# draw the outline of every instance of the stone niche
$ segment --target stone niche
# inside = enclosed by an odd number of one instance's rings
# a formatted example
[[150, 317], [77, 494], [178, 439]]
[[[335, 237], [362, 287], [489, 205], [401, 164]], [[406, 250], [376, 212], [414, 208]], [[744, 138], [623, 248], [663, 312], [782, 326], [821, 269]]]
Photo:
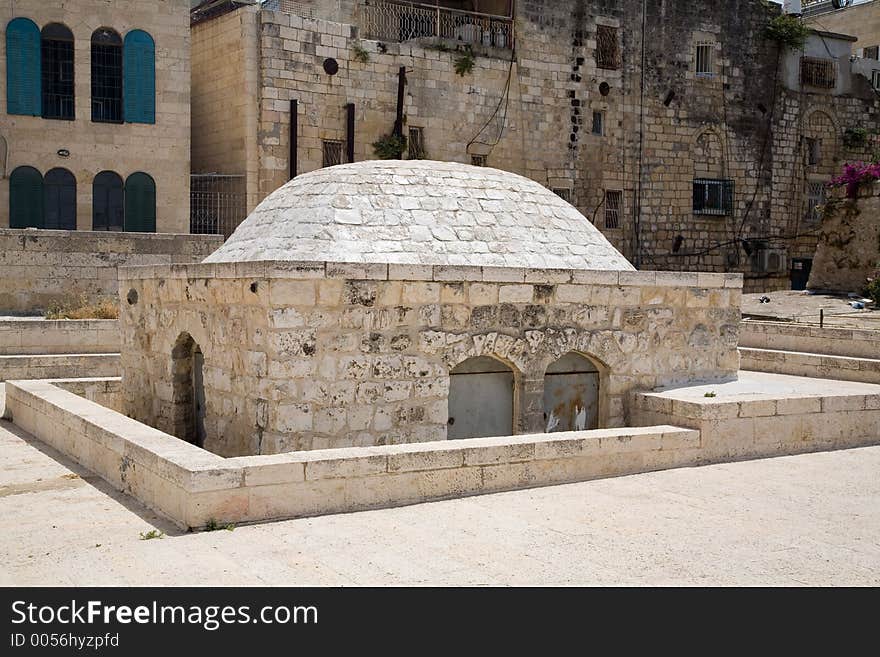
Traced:
[[[548, 427], [544, 406], [545, 377], [552, 365], [572, 352], [585, 358], [598, 373], [598, 402], [586, 428], [626, 426], [626, 393], [670, 384], [734, 379], [740, 363], [737, 349], [742, 277], [738, 275], [650, 272], [551, 270], [325, 263], [250, 262], [125, 268], [121, 274], [123, 402], [127, 415], [160, 429], [187, 440], [200, 433], [192, 428], [203, 421], [203, 447], [224, 457], [314, 449], [446, 440], [448, 428], [451, 373], [469, 360], [487, 356], [499, 365], [488, 376], [510, 371], [510, 423], [514, 433], [542, 432]], [[181, 354], [193, 354], [194, 363], [181, 363]], [[490, 410], [502, 404], [490, 398]], [[204, 399], [201, 411], [194, 399]]]

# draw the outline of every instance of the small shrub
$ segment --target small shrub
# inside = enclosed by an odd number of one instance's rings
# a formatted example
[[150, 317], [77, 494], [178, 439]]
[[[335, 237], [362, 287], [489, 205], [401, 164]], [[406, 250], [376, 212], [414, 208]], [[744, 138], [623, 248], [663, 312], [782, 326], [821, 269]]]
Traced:
[[704, 395], [704, 397], [709, 398], [714, 398], [718, 395], [714, 392], [706, 392]]
[[847, 198], [857, 198], [859, 189], [862, 185], [871, 184], [880, 179], [880, 164], [873, 164], [861, 162], [845, 164], [841, 175], [833, 179], [828, 185], [832, 187], [846, 187]]
[[216, 519], [212, 518], [207, 521], [205, 528], [205, 531], [212, 531], [223, 530], [232, 531], [235, 529], [235, 525], [230, 523], [226, 524], [220, 523]]
[[54, 302], [50, 304], [45, 313], [45, 318], [50, 320], [69, 319], [118, 319], [118, 307], [113, 299], [105, 298], [95, 301], [89, 301], [84, 294], [75, 300], [63, 302]]
[[370, 55], [368, 51], [358, 42], [354, 42], [352, 45], [353, 60], [358, 62], [366, 64], [370, 61]]
[[458, 57], [454, 61], [454, 70], [460, 77], [471, 73], [475, 64], [475, 60], [473, 54], [470, 50], [466, 50]]
[[765, 37], [780, 44], [780, 46], [789, 48], [793, 50], [799, 50], [803, 49], [807, 38], [811, 31], [802, 21], [792, 15], [784, 14], [771, 20], [766, 27], [764, 32]]
[[376, 158], [387, 160], [401, 159], [402, 155], [407, 145], [407, 140], [404, 136], [391, 133], [383, 136], [378, 140], [372, 144]]
[[154, 529], [147, 532], [140, 532], [140, 540], [145, 540], [160, 539], [164, 538], [164, 533], [160, 531]]
[[870, 279], [866, 288], [866, 294], [868, 298], [872, 299], [877, 306], [880, 307], [880, 275], [879, 275], [871, 280]]
[[847, 128], [844, 132], [842, 140], [845, 147], [851, 149], [862, 148], [866, 143], [868, 134], [866, 129], [862, 128]]

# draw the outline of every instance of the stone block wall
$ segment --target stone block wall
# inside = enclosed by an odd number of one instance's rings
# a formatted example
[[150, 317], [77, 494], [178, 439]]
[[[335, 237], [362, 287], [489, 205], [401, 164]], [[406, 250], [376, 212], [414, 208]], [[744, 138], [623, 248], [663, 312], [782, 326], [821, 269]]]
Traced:
[[132, 417], [173, 434], [175, 398], [172, 352], [182, 334], [191, 335], [204, 357], [206, 449], [229, 456], [339, 447], [432, 441], [446, 439], [450, 369], [471, 357], [488, 355], [508, 365], [515, 373], [514, 433], [544, 430], [543, 388], [546, 366], [572, 350], [590, 358], [600, 371], [599, 426], [618, 427], [626, 422], [625, 394], [632, 389], [697, 380], [734, 378], [739, 366], [737, 347], [742, 278], [736, 275], [507, 269], [501, 268], [255, 262], [123, 269], [119, 291], [136, 303], [122, 302], [121, 314], [124, 409]]
[[[152, 0], [148, 3], [137, 0], [79, 0], [64, 2], [31, 2], [10, 1], [0, 5], [0, 167], [0, 227], [9, 227], [9, 173], [19, 166], [32, 166], [44, 174], [55, 166], [68, 169], [77, 181], [77, 230], [92, 230], [93, 179], [100, 171], [114, 171], [124, 179], [133, 172], [146, 172], [156, 181], [156, 231], [168, 233], [189, 233], [190, 115], [190, 51], [189, 4], [186, 0]], [[61, 23], [72, 31], [74, 40], [75, 120], [50, 120], [31, 116], [11, 115], [6, 112], [6, 66], [5, 25], [15, 17], [27, 17], [41, 28], [50, 23]], [[156, 101], [156, 124], [92, 122], [91, 117], [91, 35], [100, 27], [112, 28], [122, 36], [134, 28], [148, 32], [155, 41]], [[58, 155], [59, 150], [69, 151], [68, 157]], [[8, 152], [3, 154], [4, 139]]]
[[31, 314], [43, 311], [53, 302], [68, 302], [82, 297], [92, 302], [103, 297], [117, 298], [118, 290], [117, 268], [122, 265], [137, 265], [199, 262], [222, 244], [223, 236], [71, 231], [46, 231], [30, 229], [0, 229], [0, 313]]
[[779, 322], [743, 321], [740, 327], [740, 347], [770, 350], [777, 350], [859, 358], [880, 358], [880, 331], [873, 330], [810, 326]]

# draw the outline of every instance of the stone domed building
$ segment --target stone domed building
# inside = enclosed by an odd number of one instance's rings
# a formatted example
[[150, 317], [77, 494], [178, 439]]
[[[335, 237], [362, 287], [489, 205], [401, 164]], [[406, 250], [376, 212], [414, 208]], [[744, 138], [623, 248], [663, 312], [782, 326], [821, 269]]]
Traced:
[[372, 161], [328, 168], [302, 175], [273, 193], [244, 221], [225, 244], [201, 264], [127, 268], [120, 275], [123, 334], [123, 402], [128, 415], [225, 456], [619, 426], [626, 423], [628, 392], [666, 384], [729, 379], [738, 370], [737, 336], [742, 279], [739, 275], [638, 272], [579, 211], [531, 179], [492, 169], [427, 161]]

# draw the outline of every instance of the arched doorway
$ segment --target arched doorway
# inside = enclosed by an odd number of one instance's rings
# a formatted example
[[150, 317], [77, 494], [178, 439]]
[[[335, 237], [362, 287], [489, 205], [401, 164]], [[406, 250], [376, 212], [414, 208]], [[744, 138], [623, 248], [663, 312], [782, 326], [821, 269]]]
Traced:
[[547, 432], [573, 431], [599, 428], [599, 371], [590, 360], [574, 352], [569, 352], [553, 363], [546, 370], [544, 382], [544, 414]]
[[496, 436], [508, 436], [513, 434], [514, 392], [514, 371], [508, 366], [494, 358], [482, 356], [465, 360], [450, 372], [449, 413], [447, 432], [448, 439], [460, 439]]
[[66, 230], [77, 230], [77, 202], [76, 179], [71, 172], [63, 168], [54, 168], [46, 173], [43, 184], [44, 192], [44, 225], [45, 229]]
[[206, 439], [205, 414], [206, 409], [203, 372], [204, 358], [199, 346], [188, 333], [184, 332], [178, 338], [172, 351], [172, 414], [173, 432], [177, 437], [203, 448]]

